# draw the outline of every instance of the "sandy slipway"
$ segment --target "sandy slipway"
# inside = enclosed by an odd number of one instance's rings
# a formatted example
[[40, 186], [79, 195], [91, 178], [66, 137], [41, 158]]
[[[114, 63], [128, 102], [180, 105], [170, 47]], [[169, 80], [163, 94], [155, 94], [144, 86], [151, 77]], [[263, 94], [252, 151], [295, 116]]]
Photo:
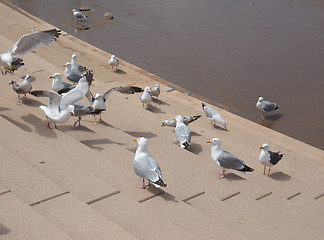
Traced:
[[[183, 90], [148, 72], [122, 60], [116, 73], [110, 69], [108, 62], [111, 55], [64, 32], [55, 44], [38, 48], [35, 53], [29, 53], [23, 57], [25, 65], [14, 73], [0, 76], [0, 152], [0, 239], [9, 239], [186, 239], [322, 239], [324, 232], [323, 224], [324, 216], [324, 155], [323, 151], [239, 117], [209, 104], [220, 112], [227, 125], [228, 131], [218, 128], [213, 128], [201, 109], [202, 100], [183, 94]], [[112, 87], [132, 84], [140, 87], [160, 85], [161, 93], [158, 100], [152, 101], [147, 109], [142, 107], [139, 94], [125, 95], [115, 92], [109, 96], [106, 112], [102, 112], [103, 123], [94, 126], [92, 116], [83, 117], [81, 128], [71, 126], [77, 119], [72, 117], [67, 123], [58, 125], [58, 129], [48, 129], [45, 114], [38, 106], [48, 103], [46, 99], [28, 95], [21, 106], [17, 105], [17, 95], [7, 83], [19, 80], [28, 73], [36, 79], [32, 82], [33, 90], [46, 90], [51, 88], [52, 80], [48, 77], [57, 72], [64, 74], [63, 64], [70, 60], [73, 53], [78, 53], [78, 63], [94, 71], [94, 80], [91, 90], [93, 94], [104, 92]], [[39, 30], [53, 29], [51, 25], [15, 7], [0, 4], [0, 51], [5, 53], [24, 34], [29, 33], [31, 28]], [[137, 144], [133, 139], [143, 137], [149, 139], [148, 152], [158, 161], [168, 188], [156, 189], [153, 185], [143, 190], [136, 187], [143, 182], [133, 171], [133, 160]], [[214, 137], [221, 139], [223, 149], [235, 155], [256, 171], [244, 174], [234, 170], [226, 170], [225, 179], [218, 179], [219, 168], [212, 159], [210, 153], [211, 145], [206, 142]], [[181, 149], [174, 139], [173, 127], [160, 127], [163, 120], [180, 115], [204, 115], [189, 125], [192, 137], [189, 150]], [[258, 160], [262, 143], [268, 143], [272, 151], [281, 151], [284, 155], [282, 160], [271, 169], [270, 177], [263, 176], [263, 167]]]

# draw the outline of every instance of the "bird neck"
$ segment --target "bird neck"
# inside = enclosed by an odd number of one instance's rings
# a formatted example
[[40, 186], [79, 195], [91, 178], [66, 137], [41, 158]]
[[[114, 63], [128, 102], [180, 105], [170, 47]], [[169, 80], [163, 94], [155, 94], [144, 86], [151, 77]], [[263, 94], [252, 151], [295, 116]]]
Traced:
[[145, 146], [138, 146], [138, 147], [135, 154], [136, 156], [147, 152], [147, 148], [149, 147]]

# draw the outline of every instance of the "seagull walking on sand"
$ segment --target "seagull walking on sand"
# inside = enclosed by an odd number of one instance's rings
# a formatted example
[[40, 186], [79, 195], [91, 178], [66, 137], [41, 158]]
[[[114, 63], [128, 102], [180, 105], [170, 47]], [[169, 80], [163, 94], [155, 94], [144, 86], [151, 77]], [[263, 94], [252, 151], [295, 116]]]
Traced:
[[116, 72], [118, 65], [119, 67], [119, 62], [118, 58], [114, 55], [111, 55], [111, 57], [109, 61], [109, 64], [111, 67], [113, 71], [114, 66], [116, 69], [115, 70]]
[[148, 105], [152, 100], [151, 91], [149, 87], [145, 87], [144, 90], [143, 94], [141, 95], [140, 100], [143, 104], [143, 109], [144, 107], [144, 105], [145, 103], [147, 108], [148, 106]]
[[216, 110], [208, 106], [203, 103], [202, 102], [202, 107], [208, 120], [210, 120], [212, 125], [216, 126], [216, 122], [217, 123], [224, 127], [225, 130], [228, 131], [226, 124], [226, 123], [222, 118], [220, 113]]
[[[133, 94], [137, 92], [143, 92], [143, 89], [139, 87], [133, 86], [117, 86], [119, 87], [114, 87], [105, 92], [103, 95], [99, 93], [96, 94], [94, 98], [93, 94], [89, 90], [86, 96], [88, 100], [92, 107], [93, 108], [97, 110], [105, 110], [106, 108], [106, 102], [109, 95], [111, 93], [115, 91], [124, 94]], [[103, 122], [103, 120], [101, 118], [101, 111], [100, 114], [100, 118], [97, 122], [94, 114], [95, 121], [94, 124], [98, 125], [98, 122]]]
[[9, 72], [13, 69], [17, 69], [23, 65], [22, 61], [19, 57], [24, 55], [34, 50], [42, 43], [46, 45], [50, 45], [58, 38], [62, 30], [52, 29], [51, 30], [43, 31], [38, 32], [38, 31], [24, 35], [13, 45], [13, 48], [6, 53], [0, 54], [0, 67], [4, 67], [4, 71], [0, 68], [3, 75]]
[[184, 124], [184, 120], [183, 116], [179, 115], [175, 117], [176, 121], [176, 127], [174, 132], [174, 136], [176, 141], [179, 142], [181, 148], [185, 149], [189, 148], [189, 147], [191, 140], [191, 132], [189, 128], [189, 127]]
[[264, 100], [263, 97], [259, 97], [259, 98], [256, 104], [256, 107], [261, 110], [263, 114], [262, 115], [261, 117], [264, 122], [265, 118], [265, 117], [268, 112], [274, 111], [278, 109], [279, 109], [279, 108], [276, 103], [275, 103], [268, 101]]
[[272, 167], [278, 163], [283, 157], [283, 154], [280, 154], [280, 150], [279, 152], [273, 152], [269, 151], [269, 145], [266, 143], [265, 143], [260, 147], [261, 151], [261, 152], [259, 156], [259, 160], [264, 166], [264, 173], [263, 173], [265, 176], [266, 168], [267, 167], [269, 167], [267, 176], [270, 176], [270, 172], [271, 168]]
[[225, 177], [225, 170], [228, 169], [232, 169], [243, 172], [252, 172], [255, 170], [250, 167], [246, 165], [243, 161], [237, 158], [237, 157], [230, 153], [221, 149], [220, 144], [221, 146], [221, 142], [219, 138], [214, 138], [206, 142], [208, 143], [212, 143], [211, 152], [211, 157], [222, 170], [219, 174], [218, 178], [221, 179]]
[[74, 85], [71, 84], [66, 82], [62, 81], [62, 76], [60, 73], [56, 73], [54, 74], [48, 78], [53, 79], [52, 82], [52, 90], [56, 92], [59, 92], [60, 90], [74, 86]]
[[[164, 187], [168, 187], [167, 186], [163, 181], [162, 173], [160, 168], [155, 158], [152, 157], [148, 152], [148, 141], [145, 137], [141, 137], [133, 140], [138, 142], [138, 146], [136, 150], [135, 156], [133, 160], [133, 167], [136, 174], [138, 176], [143, 179], [143, 184], [138, 187], [144, 189], [152, 183], [156, 188]], [[145, 179], [147, 179], [149, 183], [145, 183]]]
[[72, 12], [74, 16], [76, 19], [76, 20], [80, 20], [82, 22], [83, 19], [87, 19], [89, 17], [84, 14], [80, 12], [75, 9], [72, 9]]
[[30, 91], [32, 90], [32, 86], [31, 83], [32, 79], [30, 75], [26, 75], [23, 80], [23, 81], [20, 82], [12, 81], [8, 84], [11, 85], [13, 90], [18, 94], [18, 104], [16, 105], [21, 105], [21, 99], [20, 94], [24, 94], [26, 100], [26, 94], [31, 92]]
[[75, 107], [72, 105], [74, 104], [82, 99], [88, 91], [91, 83], [93, 79], [93, 75], [92, 71], [88, 71], [85, 76], [81, 78], [75, 88], [67, 93], [61, 95], [53, 91], [42, 90], [29, 92], [33, 95], [37, 97], [45, 97], [49, 98], [48, 106], [39, 106], [45, 113], [48, 120], [48, 125], [47, 123], [48, 128], [51, 128], [50, 123], [53, 122], [55, 129], [57, 123], [62, 124], [68, 121], [71, 116], [71, 113], [74, 114]]
[[154, 87], [153, 85], [150, 89], [151, 90], [151, 94], [152, 98], [153, 96], [157, 98], [157, 100], [160, 93], [160, 87], [157, 83]]

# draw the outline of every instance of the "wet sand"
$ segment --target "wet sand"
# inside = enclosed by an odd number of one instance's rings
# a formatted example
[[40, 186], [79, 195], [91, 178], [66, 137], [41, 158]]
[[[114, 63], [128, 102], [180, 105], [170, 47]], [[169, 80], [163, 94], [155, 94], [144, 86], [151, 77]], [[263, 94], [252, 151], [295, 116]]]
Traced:
[[[324, 75], [324, 33], [321, 28], [324, 23], [324, 3], [320, 1], [214, 1], [210, 0], [198, 1], [157, 1], [148, 3], [144, 1], [81, 1], [81, 5], [90, 7], [93, 11], [85, 13], [89, 16], [89, 21], [84, 23], [91, 30], [79, 31], [71, 13], [71, 8], [78, 8], [80, 1], [49, 1], [45, 10], [41, 1], [32, 0], [28, 1], [10, 1], [23, 9], [64, 30], [75, 36], [142, 68], [182, 87], [193, 93], [206, 97], [234, 113], [317, 147], [324, 149], [324, 114], [322, 110], [324, 106], [324, 84], [322, 79]], [[278, 103], [280, 109], [268, 117], [266, 122], [262, 122], [260, 118], [261, 113], [254, 107], [259, 96]], [[108, 11], [115, 15], [112, 21], [103, 19], [103, 14]]]

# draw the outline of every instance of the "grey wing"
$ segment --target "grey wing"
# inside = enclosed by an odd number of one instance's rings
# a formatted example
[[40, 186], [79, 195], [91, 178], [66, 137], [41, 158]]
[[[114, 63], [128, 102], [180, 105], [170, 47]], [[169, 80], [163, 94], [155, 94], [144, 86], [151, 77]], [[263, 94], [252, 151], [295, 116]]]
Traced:
[[276, 110], [276, 106], [277, 108], [276, 104], [268, 101], [264, 101], [264, 105], [263, 110], [267, 111], [267, 112], [271, 111]]
[[73, 72], [67, 76], [65, 77], [68, 79], [73, 82], [78, 82], [82, 76], [74, 72]]
[[91, 112], [91, 109], [85, 105], [79, 102], [77, 102], [73, 104], [75, 108], [74, 112], [75, 116], [83, 116]]
[[45, 31], [37, 32], [36, 32], [24, 35], [15, 43], [12, 50], [11, 49], [12, 56], [16, 57], [21, 56], [35, 49], [42, 43], [46, 45], [49, 45], [54, 42], [58, 38], [61, 33], [61, 30], [53, 29]]
[[115, 87], [114, 87], [110, 89], [103, 94], [103, 101], [106, 102], [106, 100], [109, 94], [117, 88]]
[[177, 127], [176, 126], [175, 133], [175, 138], [178, 142], [182, 143], [186, 141], [188, 141], [190, 144], [191, 138], [191, 132], [189, 128], [185, 125], [181, 125]]
[[242, 162], [237, 157], [230, 153], [226, 151], [223, 151], [218, 157], [217, 159], [220, 165], [221, 166], [228, 169], [233, 169], [237, 170], [238, 169], [242, 169], [244, 166]]
[[49, 98], [48, 104], [48, 108], [54, 110], [52, 109], [60, 111], [60, 104], [62, 97], [57, 93], [53, 91], [42, 90], [38, 90], [36, 91], [31, 91], [30, 94], [37, 97], [45, 97]]
[[154, 170], [154, 169], [150, 163], [148, 155], [140, 156], [138, 160], [137, 158], [137, 162], [134, 158], [133, 165], [135, 173], [139, 176], [139, 177], [147, 179], [154, 182], [158, 180], [158, 178], [157, 174]]
[[213, 116], [214, 115], [218, 113], [217, 111], [207, 106], [205, 106], [204, 109], [204, 111], [206, 115], [208, 118], [212, 118]]
[[95, 99], [93, 95], [90, 90], [85, 94], [87, 95], [85, 95], [91, 105], [92, 105]]
[[176, 120], [172, 119], [168, 120], [164, 120], [161, 125], [163, 128], [163, 126], [167, 126], [176, 127]]
[[68, 105], [74, 104], [75, 103], [81, 100], [86, 94], [89, 90], [89, 88], [88, 84], [81, 81], [80, 81], [75, 88], [70, 91], [62, 96], [62, 99], [60, 105], [61, 109], [66, 109]]
[[184, 123], [187, 125], [192, 122], [200, 118], [201, 116], [202, 115], [199, 115], [195, 116], [184, 116]]
[[273, 152], [269, 151], [270, 157], [270, 163], [274, 165], [275, 165], [282, 159], [283, 155], [281, 154], [279, 153], [281, 152]]
[[78, 65], [77, 70], [82, 73], [82, 72], [86, 71], [86, 68], [81, 65]]

